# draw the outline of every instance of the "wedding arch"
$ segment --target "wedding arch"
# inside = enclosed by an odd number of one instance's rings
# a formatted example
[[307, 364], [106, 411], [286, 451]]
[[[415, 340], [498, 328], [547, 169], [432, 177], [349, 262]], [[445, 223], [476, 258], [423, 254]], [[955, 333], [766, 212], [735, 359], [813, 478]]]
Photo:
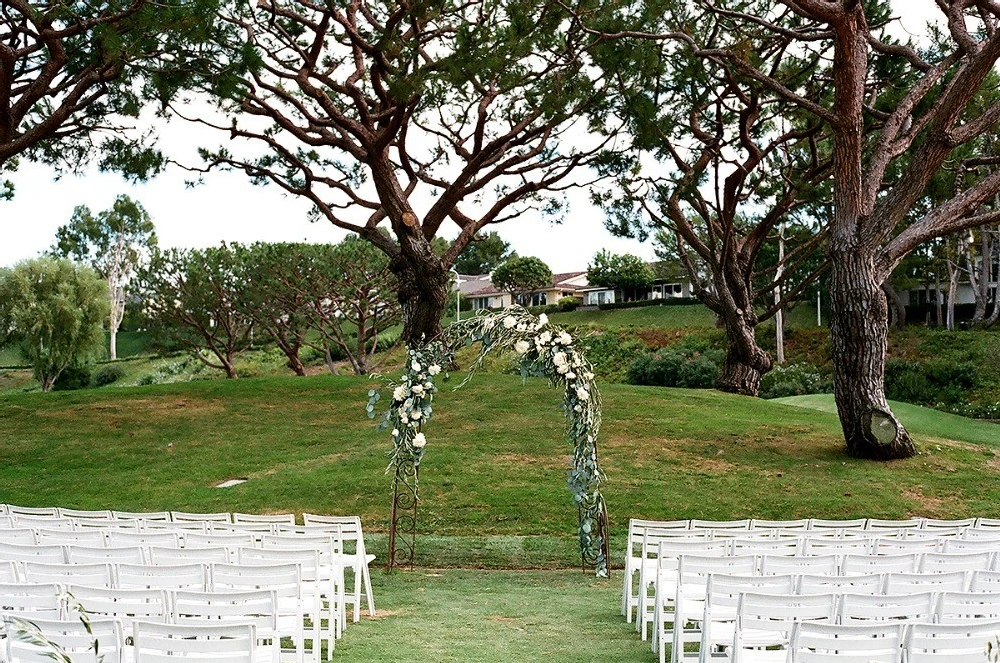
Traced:
[[[448, 378], [447, 368], [452, 365], [458, 348], [480, 344], [479, 354], [469, 368], [467, 377], [455, 389], [465, 386], [490, 353], [514, 352], [517, 358], [522, 377], [546, 377], [554, 387], [563, 388], [563, 407], [567, 422], [567, 437], [573, 448], [572, 462], [568, 470], [568, 485], [579, 514], [578, 533], [583, 563], [594, 568], [599, 577], [608, 575], [608, 525], [606, 504], [600, 490], [603, 477], [598, 464], [597, 438], [601, 422], [601, 399], [594, 382], [593, 368], [569, 333], [549, 323], [545, 314], [536, 317], [521, 307], [515, 306], [496, 312], [486, 312], [449, 326], [441, 337], [420, 348], [410, 348], [401, 379], [389, 381], [382, 387], [390, 391], [389, 404], [378, 425], [380, 430], [390, 430], [393, 446], [387, 472], [394, 475], [387, 568], [413, 564], [417, 515], [419, 466], [428, 442], [424, 427], [432, 415], [437, 378]], [[373, 419], [382, 394], [379, 389], [368, 391], [367, 413]]]

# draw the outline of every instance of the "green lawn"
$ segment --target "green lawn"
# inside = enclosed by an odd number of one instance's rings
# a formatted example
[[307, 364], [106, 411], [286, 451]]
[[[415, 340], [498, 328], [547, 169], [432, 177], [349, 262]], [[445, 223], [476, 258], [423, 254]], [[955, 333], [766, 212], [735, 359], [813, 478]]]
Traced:
[[[554, 313], [549, 316], [552, 321], [558, 324], [568, 326], [586, 325], [611, 329], [631, 326], [667, 329], [708, 327], [712, 329], [715, 325], [715, 316], [708, 308], [701, 304], [668, 306], [651, 306], [626, 309], [576, 311], [564, 313]], [[797, 328], [807, 329], [816, 327], [815, 304], [803, 303], [786, 313], [786, 327]]]
[[[172, 385], [0, 396], [0, 501], [33, 505], [55, 504], [85, 508], [215, 511], [359, 513], [373, 532], [386, 530], [388, 514], [387, 440], [363, 414], [368, 379], [320, 376], [202, 381]], [[714, 392], [604, 385], [605, 413], [600, 446], [615, 542], [620, 544], [629, 517], [680, 518], [904, 517], [910, 514], [947, 517], [995, 513], [1000, 502], [1000, 436], [993, 425], [922, 410], [917, 418], [900, 409], [923, 454], [911, 460], [880, 464], [845, 457], [835, 415], [817, 410]], [[568, 456], [557, 394], [542, 381], [484, 374], [460, 392], [442, 391], [435, 416], [426, 430], [429, 443], [421, 475], [420, 534], [444, 537], [485, 537], [465, 548], [445, 539], [418, 552], [421, 564], [550, 567], [576, 564], [572, 535], [576, 516], [564, 483]], [[224, 491], [211, 486], [232, 477], [249, 477], [248, 483]]]

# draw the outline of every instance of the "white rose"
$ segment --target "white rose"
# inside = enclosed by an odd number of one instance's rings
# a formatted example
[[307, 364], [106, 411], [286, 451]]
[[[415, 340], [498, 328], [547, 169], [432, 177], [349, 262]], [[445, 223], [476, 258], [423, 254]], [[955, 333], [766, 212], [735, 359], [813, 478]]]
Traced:
[[522, 355], [527, 353], [530, 347], [529, 343], [524, 340], [520, 340], [515, 343], [514, 347], [515, 351]]
[[414, 448], [423, 448], [426, 444], [426, 439], [424, 433], [417, 433], [412, 440], [412, 444]]
[[568, 345], [572, 344], [572, 337], [566, 332], [564, 331], [559, 334], [558, 342], [563, 345]]
[[422, 417], [422, 413], [420, 410], [416, 410], [411, 413], [412, 420], [418, 420]]
[[429, 381], [424, 384], [425, 390], [429, 391], [433, 390], [434, 386], [432, 382]]
[[540, 327], [545, 325], [548, 323], [548, 319], [547, 314], [543, 313], [538, 316], [538, 326]]
[[517, 330], [520, 331], [524, 331], [528, 328], [527, 327], [524, 323], [520, 323], [522, 324], [517, 325]]
[[421, 370], [421, 366], [418, 361], [413, 361], [411, 364], [411, 369], [416, 372], [418, 372]]
[[432, 376], [438, 375], [441, 371], [441, 367], [437, 364], [433, 364], [428, 367], [428, 373]]
[[589, 381], [592, 381], [595, 376], [592, 372], [587, 372], [584, 374], [584, 378]]
[[516, 324], [516, 320], [513, 316], [509, 315], [503, 319], [503, 324], [505, 328], [509, 329], [513, 328]]
[[575, 405], [573, 409], [574, 409], [575, 412], [582, 412], [582, 407], [579, 405]]
[[399, 435], [399, 430], [397, 429], [393, 429], [392, 432], [392, 436], [394, 437], [398, 437]]
[[544, 345], [550, 343], [552, 339], [552, 335], [550, 331], [545, 331], [540, 334], [537, 338], [537, 343]]
[[416, 384], [411, 387], [411, 391], [415, 394], [418, 395], [422, 394], [424, 392], [424, 388], [421, 384]]
[[579, 400], [586, 401], [589, 399], [589, 392], [585, 388], [581, 387], [576, 389], [576, 394]]
[[564, 364], [557, 366], [557, 372], [560, 374], [567, 374], [569, 370], [568, 366]]
[[576, 374], [572, 372], [568, 372], [567, 374], [566, 372], [566, 378], [570, 380], [574, 379], [576, 378]]
[[553, 364], [558, 367], [567, 365], [566, 353], [560, 351], [553, 354], [552, 359]]
[[408, 418], [406, 414], [401, 414], [400, 417], [400, 422], [404, 424], [408, 423]]
[[405, 385], [399, 385], [394, 389], [393, 393], [393, 397], [395, 401], [402, 401], [406, 399], [407, 393], [407, 389]]

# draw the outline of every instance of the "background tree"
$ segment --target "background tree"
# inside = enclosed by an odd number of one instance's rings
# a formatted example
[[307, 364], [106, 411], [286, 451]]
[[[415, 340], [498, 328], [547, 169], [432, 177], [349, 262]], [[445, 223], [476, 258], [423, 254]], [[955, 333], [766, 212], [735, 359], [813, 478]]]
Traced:
[[455, 262], [454, 266], [458, 273], [468, 275], [481, 275], [490, 273], [507, 259], [517, 255], [510, 247], [509, 243], [505, 241], [495, 232], [490, 232], [473, 239], [462, 252]]
[[[473, 1], [461, 3], [386, 3], [362, 0], [348, 5], [262, 1], [228, 5], [219, 18], [242, 38], [223, 44], [233, 54], [252, 52], [259, 62], [237, 88], [215, 86], [214, 72], [207, 71], [202, 83], [219, 98], [225, 118], [191, 118], [224, 131], [236, 147], [205, 152], [207, 167], [243, 170], [256, 183], [272, 183], [313, 203], [314, 214], [369, 241], [388, 256], [403, 313], [403, 340], [416, 346], [438, 336], [449, 293], [449, 270], [469, 243], [487, 227], [535, 210], [559, 215], [563, 198], [551, 195], [583, 182], [570, 176], [600, 148], [600, 141], [581, 140], [582, 110], [600, 101], [599, 85], [582, 54], [584, 44], [561, 4], [537, 0]], [[442, 257], [434, 254], [430, 244], [448, 223], [456, 224], [458, 236]], [[572, 130], [573, 140], [561, 140]]]
[[496, 288], [511, 293], [515, 302], [524, 305], [531, 305], [527, 296], [534, 291], [550, 286], [552, 282], [552, 273], [549, 267], [542, 261], [535, 257], [514, 257], [508, 259], [494, 270], [492, 277], [492, 283]]
[[[899, 43], [888, 34], [889, 4], [875, 0], [783, 0], [778, 11], [771, 2], [748, 0], [735, 7], [722, 7], [704, 0], [694, 0], [691, 21], [714, 23], [723, 39], [706, 46], [679, 29], [663, 34], [701, 57], [725, 64], [756, 84], [756, 90], [793, 102], [801, 111], [828, 128], [832, 143], [833, 207], [827, 251], [831, 264], [830, 280], [831, 308], [830, 325], [836, 401], [849, 454], [879, 459], [908, 457], [916, 453], [912, 440], [885, 400], [884, 375], [888, 327], [887, 303], [882, 287], [902, 258], [932, 238], [997, 220], [999, 212], [974, 213], [982, 204], [1000, 190], [1000, 171], [973, 183], [945, 203], [924, 210], [918, 205], [937, 171], [963, 147], [996, 130], [1000, 105], [979, 104], [1000, 56], [1000, 7], [990, 2], [938, 2], [945, 28], [930, 30], [930, 43]], [[807, 74], [791, 81], [785, 74], [797, 70], [803, 53], [831, 64], [828, 78]], [[782, 52], [781, 66], [775, 67], [759, 53]], [[832, 82], [833, 95], [816, 91], [822, 81]]]
[[228, 378], [238, 378], [234, 360], [238, 354], [251, 346], [253, 319], [241, 304], [241, 293], [246, 285], [241, 281], [237, 253], [231, 246], [222, 246], [196, 250], [171, 249], [154, 251], [149, 262], [137, 274], [138, 291], [145, 306], [150, 326], [156, 335], [186, 349], [207, 366], [225, 371]]
[[[720, 390], [756, 396], [762, 376], [773, 367], [773, 357], [756, 342], [756, 326], [785, 309], [813, 281], [822, 262], [814, 259], [823, 239], [821, 224], [830, 215], [821, 192], [830, 167], [828, 133], [822, 121], [813, 121], [781, 95], [764, 88], [728, 60], [710, 55], [741, 37], [722, 11], [715, 14], [695, 3], [649, 1], [625, 4], [620, 17], [611, 12], [597, 12], [585, 22], [612, 39], [599, 40], [593, 55], [605, 71], [614, 72], [611, 105], [617, 115], [627, 119], [630, 145], [620, 140], [599, 166], [613, 176], [616, 186], [594, 192], [594, 200], [607, 211], [606, 225], [614, 234], [645, 239], [650, 232], [665, 231], [672, 254], [685, 268], [694, 293], [716, 316], [726, 333], [727, 351], [718, 382]], [[823, 64], [807, 51], [796, 59], [778, 44], [767, 44], [753, 51], [756, 64], [792, 86], [808, 84]], [[785, 232], [786, 255], [778, 260], [779, 232]], [[788, 232], [790, 226], [803, 227], [807, 232]], [[686, 48], [691, 41], [700, 48]]]
[[110, 306], [108, 325], [110, 336], [110, 359], [117, 360], [117, 335], [125, 313], [128, 286], [140, 264], [157, 244], [153, 223], [143, 206], [126, 195], [118, 195], [111, 208], [94, 216], [87, 206], [77, 206], [68, 224], [57, 229], [53, 253], [90, 265], [107, 281]]
[[628, 292], [631, 291], [632, 299], [637, 299], [636, 291], [647, 288], [652, 284], [654, 277], [652, 268], [640, 257], [630, 254], [614, 254], [606, 250], [601, 250], [593, 258], [587, 269], [587, 279], [590, 284], [615, 289], [617, 301], [625, 301]]
[[24, 357], [31, 362], [35, 376], [44, 392], [50, 391], [59, 376], [70, 365], [92, 359], [100, 353], [104, 342], [102, 323], [107, 315], [108, 301], [105, 283], [93, 269], [72, 263], [68, 260], [44, 257], [19, 263], [10, 269], [0, 270], [0, 338], [5, 344], [17, 343]]
[[[147, 177], [163, 168], [164, 158], [144, 143], [144, 137], [128, 129], [128, 118], [137, 118], [147, 99], [167, 99], [188, 82], [189, 72], [202, 70], [211, 54], [203, 51], [205, 41], [212, 28], [218, 4], [215, 0], [126, 0], [96, 3], [82, 3], [63, 0], [6, 0], [0, 4], [0, 172], [17, 170], [18, 157], [53, 165], [58, 169], [77, 169], [98, 154], [101, 168], [118, 170], [135, 177]], [[13, 183], [0, 181], [0, 199], [13, 197]]]

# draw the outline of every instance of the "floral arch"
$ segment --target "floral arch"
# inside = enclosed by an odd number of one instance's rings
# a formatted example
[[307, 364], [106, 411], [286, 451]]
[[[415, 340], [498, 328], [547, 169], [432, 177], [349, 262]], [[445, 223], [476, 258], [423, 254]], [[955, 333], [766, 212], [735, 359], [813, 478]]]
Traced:
[[[447, 367], [452, 366], [456, 349], [481, 343], [479, 355], [472, 363], [467, 377], [455, 389], [466, 385], [489, 354], [513, 351], [518, 358], [522, 377], [546, 377], [554, 387], [563, 388], [563, 408], [568, 422], [566, 435], [573, 446], [572, 464], [568, 471], [568, 485], [579, 512], [579, 539], [583, 563], [594, 567], [598, 576], [605, 577], [608, 573], [607, 507], [599, 489], [603, 478], [598, 463], [597, 438], [601, 421], [601, 399], [594, 382], [593, 370], [570, 334], [549, 322], [544, 314], [537, 317], [516, 306], [498, 312], [484, 313], [448, 326], [442, 337], [419, 349], [411, 348], [400, 380], [388, 382], [386, 386], [393, 393], [377, 427], [381, 430], [391, 430], [393, 447], [387, 473], [393, 472], [393, 492], [388, 561], [388, 569], [413, 562], [416, 525], [419, 465], [429, 443], [423, 428], [432, 416], [434, 395], [438, 390], [435, 381], [441, 376], [447, 379]], [[376, 418], [375, 408], [381, 399], [380, 390], [371, 389], [366, 410], [371, 418]]]

